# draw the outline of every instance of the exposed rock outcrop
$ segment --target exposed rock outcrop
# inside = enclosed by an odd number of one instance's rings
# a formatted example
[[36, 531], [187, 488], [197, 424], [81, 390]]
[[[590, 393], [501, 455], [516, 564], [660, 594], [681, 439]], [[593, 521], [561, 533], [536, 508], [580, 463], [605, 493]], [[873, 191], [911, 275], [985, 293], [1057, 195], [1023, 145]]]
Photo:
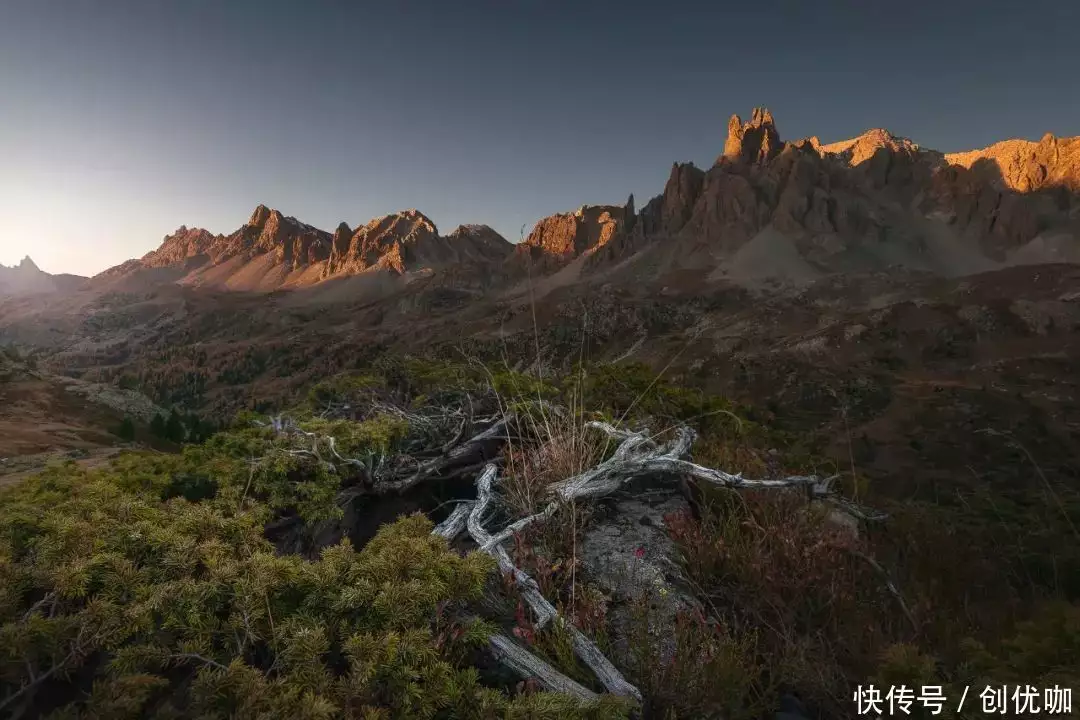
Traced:
[[724, 162], [747, 163], [766, 163], [782, 151], [783, 146], [772, 115], [768, 109], [759, 106], [753, 110], [751, 121], [744, 123], [738, 115], [732, 115], [728, 124], [728, 133], [723, 153], [717, 160], [717, 165]]
[[553, 286], [577, 280], [578, 273], [619, 272], [630, 282], [690, 270], [677, 280], [705, 275], [707, 280], [770, 276], [769, 264], [788, 267], [787, 275], [814, 279], [838, 273], [908, 272], [963, 276], [1011, 263], [1080, 255], [1080, 138], [1043, 137], [1040, 141], [1010, 140], [976, 151], [944, 155], [877, 127], [845, 141], [823, 144], [815, 137], [784, 143], [769, 110], [755, 107], [748, 122], [732, 115], [722, 153], [706, 171], [687, 163], [674, 163], [662, 193], [638, 208], [632, 194], [625, 205], [589, 205], [540, 220], [517, 249], [488, 226], [466, 225], [442, 237], [432, 221], [414, 209], [379, 217], [354, 230], [343, 222], [331, 235], [260, 204], [243, 227], [227, 236], [182, 227], [139, 263], [120, 267], [113, 275], [144, 268], [165, 268], [156, 280], [207, 283], [240, 289], [264, 290], [307, 285], [331, 278], [378, 271], [407, 279], [453, 268], [441, 281], [440, 288], [512, 286], [528, 272], [551, 273], [573, 265]]
[[583, 206], [573, 213], [566, 213], [549, 216], [539, 221], [522, 245], [522, 251], [530, 253], [535, 257], [548, 256], [559, 258], [575, 257], [604, 246], [626, 232], [627, 225], [631, 225], [632, 202], [626, 206], [603, 205], [599, 206]]
[[202, 256], [209, 256], [213, 250], [223, 251], [226, 238], [220, 235], [215, 236], [205, 229], [197, 228], [190, 229], [185, 226], [181, 226], [172, 234], [165, 237], [161, 246], [142, 258], [142, 262], [149, 267], [162, 267], [183, 263], [190, 259]]
[[[462, 226], [448, 237], [440, 237], [433, 222], [415, 209], [376, 218], [354, 231], [343, 221], [331, 234], [260, 204], [244, 225], [229, 235], [214, 235], [203, 229], [182, 227], [166, 238], [161, 246], [138, 261], [131, 261], [101, 274], [97, 284], [111, 286], [129, 279], [136, 286], [165, 282], [214, 286], [237, 290], [269, 291], [282, 288], [310, 286], [328, 278], [381, 269], [395, 275], [419, 271], [437, 271], [451, 266], [475, 264], [484, 265], [504, 260], [513, 246], [487, 225]], [[150, 270], [161, 271], [156, 274], [146, 274]]]
[[677, 240], [658, 267], [671, 268], [717, 264], [721, 266], [767, 229], [771, 244], [783, 237], [793, 253], [818, 273], [891, 271], [896, 268], [949, 275], [980, 271], [1005, 262], [1040, 236], [1080, 238], [1080, 140], [1045, 136], [1040, 142], [1008, 141], [977, 152], [944, 155], [882, 129], [872, 129], [852, 139], [824, 145], [815, 137], [787, 144], [780, 139], [772, 114], [759, 107], [745, 124], [737, 115], [731, 118], [724, 152], [706, 173], [676, 163], [663, 192], [643, 207], [631, 251], [658, 252], [649, 238]]
[[258, 205], [247, 223], [227, 238], [224, 251], [215, 259], [218, 261], [245, 254], [269, 254], [275, 263], [289, 273], [329, 259], [332, 239], [330, 235], [292, 217], [286, 217], [280, 211], [270, 209], [263, 205]]
[[406, 264], [417, 248], [424, 246], [438, 238], [437, 228], [425, 215], [413, 209], [373, 219], [354, 233], [345, 251], [333, 254], [326, 269], [327, 275], [345, 272], [358, 272], [377, 267], [403, 272], [407, 269]]
[[328, 276], [343, 273], [354, 273], [376, 268], [402, 273], [424, 270], [435, 270], [463, 263], [484, 263], [503, 260], [510, 253], [512, 245], [487, 225], [468, 225], [459, 227], [446, 237], [440, 236], [433, 222], [417, 210], [411, 209], [375, 219], [358, 229], [345, 244], [340, 234], [335, 234], [332, 253], [324, 274]]
[[257, 255], [268, 254], [274, 263], [282, 267], [285, 272], [292, 272], [329, 258], [331, 238], [327, 233], [259, 204], [245, 224], [228, 236], [211, 234], [208, 230], [183, 226], [173, 234], [166, 237], [161, 247], [145, 256], [142, 261], [146, 267], [161, 268], [185, 263], [194, 260], [204, 263], [217, 264], [239, 257], [247, 261]]
[[642, 233], [647, 235], [662, 234], [670, 235], [679, 232], [693, 214], [695, 205], [704, 185], [705, 172], [697, 168], [691, 163], [674, 163], [672, 169], [662, 194], [649, 202], [642, 210], [639, 228]]
[[981, 162], [993, 166], [1006, 188], [1022, 193], [1061, 187], [1075, 193], [1080, 192], [1080, 137], [1060, 138], [1048, 133], [1038, 142], [1014, 139], [997, 143], [981, 150], [947, 154], [945, 158], [949, 164], [971, 169]]
[[[821, 154], [831, 154], [840, 155], [850, 166], [857, 166], [870, 159], [882, 148], [894, 153], [913, 153], [919, 151], [919, 146], [908, 139], [896, 136], [887, 130], [878, 128], [869, 130], [854, 138], [824, 145], [818, 145], [818, 149]], [[810, 138], [812, 144], [817, 138]]]

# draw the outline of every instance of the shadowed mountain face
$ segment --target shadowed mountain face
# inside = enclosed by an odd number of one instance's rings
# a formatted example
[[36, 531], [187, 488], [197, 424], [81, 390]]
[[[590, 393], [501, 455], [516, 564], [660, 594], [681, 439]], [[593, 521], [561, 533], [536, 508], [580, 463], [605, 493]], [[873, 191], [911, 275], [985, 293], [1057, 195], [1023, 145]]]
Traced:
[[[607, 240], [603, 259], [621, 261], [636, 255], [635, 272], [696, 271], [711, 281], [724, 280], [755, 289], [764, 284], [801, 286], [827, 275], [889, 272], [900, 275], [912, 272], [955, 277], [1018, 264], [1077, 261], [1080, 257], [1080, 197], [1075, 190], [1080, 179], [1080, 138], [1060, 139], [1048, 136], [1038, 143], [1011, 141], [980, 151], [946, 156], [879, 129], [850, 140], [822, 146], [816, 138], [783, 143], [770, 112], [758, 108], [748, 123], [733, 115], [724, 150], [712, 168], [703, 171], [690, 164], [675, 164], [663, 193], [646, 204], [637, 218]], [[559, 246], [559, 242], [545, 236], [543, 247]]]

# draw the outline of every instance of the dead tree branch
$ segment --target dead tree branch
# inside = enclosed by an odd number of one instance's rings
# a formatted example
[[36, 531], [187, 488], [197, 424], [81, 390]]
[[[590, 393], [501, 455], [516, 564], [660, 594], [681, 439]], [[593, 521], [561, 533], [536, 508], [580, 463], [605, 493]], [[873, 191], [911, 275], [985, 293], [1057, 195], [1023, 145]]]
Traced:
[[544, 690], [575, 696], [586, 702], [596, 701], [598, 697], [595, 693], [554, 669], [548, 664], [505, 636], [501, 635], [492, 635], [488, 642], [496, 659], [524, 679], [535, 679]]
[[[570, 633], [576, 654], [592, 670], [610, 693], [641, 699], [640, 691], [626, 680], [594, 644], [575, 627], [560, 616], [529, 575], [515, 566], [503, 544], [528, 526], [548, 520], [557, 510], [561, 502], [595, 499], [612, 493], [629, 481], [644, 476], [678, 478], [687, 476], [719, 486], [735, 489], [764, 489], [804, 487], [811, 499], [834, 499], [831, 484], [835, 478], [795, 475], [784, 478], [755, 480], [696, 464], [688, 459], [696, 434], [690, 427], [677, 428], [671, 441], [659, 445], [646, 430], [633, 432], [616, 428], [607, 423], [591, 422], [586, 426], [604, 432], [620, 443], [610, 458], [582, 473], [554, 484], [549, 488], [555, 498], [539, 513], [520, 519], [492, 535], [483, 527], [483, 517], [494, 497], [493, 484], [498, 472], [495, 464], [489, 464], [476, 480], [477, 498], [464, 521], [470, 535], [483, 551], [493, 556], [502, 572], [513, 578], [523, 597], [535, 614], [539, 628], [553, 621]], [[435, 531], [445, 536], [457, 534], [465, 510], [460, 507]], [[890, 581], [889, 589], [896, 596], [909, 619], [914, 621], [902, 598]], [[848, 501], [841, 501], [841, 507], [859, 509]], [[858, 516], [868, 520], [873, 516], [861, 511]], [[518, 672], [532, 672], [519, 665]]]
[[483, 527], [482, 516], [493, 498], [492, 485], [497, 473], [496, 465], [490, 464], [477, 480], [477, 500], [470, 513], [467, 525], [470, 534], [480, 547], [495, 558], [501, 570], [513, 577], [522, 595], [537, 617], [537, 626], [541, 627], [553, 620], [571, 635], [571, 641], [579, 658], [591, 669], [607, 690], [613, 694], [631, 697], [640, 702], [642, 698], [640, 691], [625, 678], [592, 642], [571, 623], [564, 620], [550, 602], [544, 597], [535, 581], [527, 574], [514, 565], [507, 552], [500, 544], [491, 544], [491, 537]]
[[444, 521], [434, 528], [432, 534], [439, 535], [445, 538], [449, 541], [453, 541], [465, 528], [469, 516], [472, 510], [474, 503], [470, 501], [458, 504], [448, 517]]

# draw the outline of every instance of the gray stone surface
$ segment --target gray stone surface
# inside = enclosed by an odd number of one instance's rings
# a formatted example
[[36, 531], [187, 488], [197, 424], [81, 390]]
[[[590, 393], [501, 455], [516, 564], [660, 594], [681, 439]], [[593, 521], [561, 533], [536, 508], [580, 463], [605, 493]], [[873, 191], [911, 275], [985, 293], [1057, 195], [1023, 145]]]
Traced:
[[699, 608], [679, 570], [677, 550], [667, 533], [664, 521], [665, 514], [690, 511], [687, 501], [673, 489], [648, 493], [631, 498], [616, 496], [603, 504], [583, 538], [581, 562], [589, 580], [609, 598], [608, 617], [612, 643], [612, 660], [618, 664], [626, 663], [632, 655], [629, 639], [634, 621], [633, 603], [646, 601], [651, 605], [649, 635], [658, 645], [665, 660], [672, 654], [675, 618], [679, 611]]

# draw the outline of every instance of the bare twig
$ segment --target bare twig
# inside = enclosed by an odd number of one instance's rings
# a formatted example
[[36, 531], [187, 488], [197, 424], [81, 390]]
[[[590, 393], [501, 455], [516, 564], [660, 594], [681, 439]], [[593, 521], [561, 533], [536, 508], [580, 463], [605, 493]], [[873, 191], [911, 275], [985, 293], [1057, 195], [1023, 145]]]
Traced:
[[911, 625], [913, 630], [917, 633], [919, 632], [919, 626], [914, 616], [908, 606], [899, 590], [884, 567], [873, 558], [858, 550], [850, 549], [849, 552], [856, 557], [862, 560], [872, 567], [883, 578], [886, 587], [889, 592], [895, 599], [901, 610]]

